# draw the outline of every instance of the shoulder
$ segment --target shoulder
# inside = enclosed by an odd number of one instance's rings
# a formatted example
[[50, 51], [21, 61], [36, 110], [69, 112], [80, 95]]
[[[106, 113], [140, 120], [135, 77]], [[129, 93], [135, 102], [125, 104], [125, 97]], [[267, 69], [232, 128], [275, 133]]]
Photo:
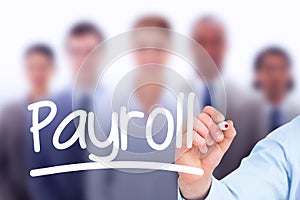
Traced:
[[66, 111], [69, 112], [71, 109], [72, 111], [72, 91], [70, 90], [64, 90], [66, 91], [62, 91], [62, 92], [52, 96], [53, 97], [51, 97], [47, 99], [55, 103], [57, 107], [58, 111], [58, 113]]
[[20, 110], [25, 104], [25, 100], [24, 102], [20, 100], [21, 101], [14, 101], [7, 103], [2, 107], [1, 106], [1, 111], [9, 111]]
[[294, 118], [300, 114], [300, 108], [298, 95], [297, 97], [295, 94], [291, 94], [291, 95], [287, 97], [286, 101], [284, 103], [284, 108], [288, 114], [287, 118], [288, 117], [290, 119]]
[[25, 100], [24, 102], [20, 101], [13, 101], [15, 102], [10, 102], [6, 104], [2, 107], [0, 109], [1, 116], [0, 114], [1, 121], [5, 119], [8, 120], [14, 120], [19, 118], [23, 116], [24, 111], [26, 108]]
[[300, 138], [300, 116], [298, 116], [286, 124], [277, 129], [270, 134], [269, 135], [266, 139], [274, 140], [282, 146], [287, 153], [291, 153], [294, 154], [295, 152], [299, 152], [300, 148], [299, 144]]
[[255, 117], [260, 115], [262, 111], [262, 103], [260, 95], [255, 91], [249, 88], [245, 88], [243, 89], [235, 84], [231, 82], [225, 84], [226, 94], [227, 108], [228, 106], [228, 112], [233, 112], [234, 116], [243, 117], [243, 115], [247, 115], [247, 117]]
[[49, 100], [56, 102], [54, 103], [67, 102], [72, 100], [72, 94], [71, 90], [66, 90], [61, 92], [57, 94], [56, 94], [49, 98]]
[[237, 84], [232, 82], [225, 82], [224, 84], [227, 98], [228, 100], [236, 102], [239, 105], [245, 105], [245, 103], [248, 105], [257, 105], [261, 100], [259, 93], [258, 93], [254, 90], [250, 88], [246, 87], [245, 88], [241, 87]]

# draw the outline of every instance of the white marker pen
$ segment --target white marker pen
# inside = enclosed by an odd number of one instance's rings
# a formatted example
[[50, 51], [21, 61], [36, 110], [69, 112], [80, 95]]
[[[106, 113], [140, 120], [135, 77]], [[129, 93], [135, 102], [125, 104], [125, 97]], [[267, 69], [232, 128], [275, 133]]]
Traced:
[[219, 126], [220, 130], [225, 131], [229, 128], [229, 126], [228, 122], [224, 121], [219, 123], [218, 124], [218, 128]]

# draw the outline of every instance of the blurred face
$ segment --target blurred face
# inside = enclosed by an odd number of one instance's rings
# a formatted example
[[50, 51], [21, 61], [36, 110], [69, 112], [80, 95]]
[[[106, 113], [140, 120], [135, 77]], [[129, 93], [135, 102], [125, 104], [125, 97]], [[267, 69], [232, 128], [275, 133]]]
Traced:
[[[226, 49], [226, 40], [224, 30], [222, 26], [216, 22], [200, 22], [194, 29], [193, 35], [193, 39], [197, 42], [205, 49], [219, 69], [220, 70], [221, 70], [222, 64]], [[196, 60], [197, 58], [197, 52], [195, 52], [196, 56]]]
[[79, 36], [72, 36], [68, 39], [67, 48], [67, 52], [70, 63], [71, 63], [74, 74], [76, 74], [84, 60], [95, 47], [101, 42], [99, 38], [94, 34], [90, 33], [89, 35], [89, 33]]
[[278, 97], [278, 96], [286, 94], [291, 78], [291, 74], [290, 69], [286, 60], [284, 57], [277, 55], [266, 55], [263, 60], [261, 67], [256, 73], [256, 79], [264, 93], [269, 96], [274, 96]]
[[145, 32], [141, 31], [136, 34], [133, 41], [136, 48], [140, 48], [144, 46], [149, 47], [155, 47], [153, 48], [146, 48], [135, 51], [134, 55], [134, 59], [137, 66], [145, 65], [155, 63], [163, 65], [167, 64], [169, 58], [169, 54], [171, 54], [166, 51], [161, 49], [168, 49], [170, 46], [170, 36], [165, 31], [161, 30], [149, 30]]
[[45, 55], [41, 53], [32, 53], [26, 57], [25, 60], [25, 66], [27, 77], [31, 86], [33, 90], [35, 89], [39, 90], [40, 89], [47, 89], [48, 85], [53, 74], [54, 68], [54, 64], [52, 60], [50, 60], [50, 58]]

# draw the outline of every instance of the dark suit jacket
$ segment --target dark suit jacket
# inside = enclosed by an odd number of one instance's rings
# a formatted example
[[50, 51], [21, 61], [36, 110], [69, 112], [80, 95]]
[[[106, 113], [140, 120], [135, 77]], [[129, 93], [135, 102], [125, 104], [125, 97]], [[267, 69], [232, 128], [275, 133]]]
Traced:
[[[46, 127], [40, 131], [41, 151], [38, 153], [33, 152], [32, 135], [30, 136], [31, 146], [29, 158], [31, 162], [29, 167], [30, 169], [67, 164], [78, 163], [84, 161], [84, 152], [80, 147], [78, 142], [77, 142], [66, 150], [57, 150], [52, 143], [53, 134], [58, 126], [65, 117], [72, 112], [72, 95], [71, 91], [66, 91], [61, 94], [51, 99], [57, 106], [57, 113], [53, 121]], [[73, 173], [68, 173], [46, 176], [31, 178], [30, 185], [34, 200], [84, 200], [84, 172], [75, 172]], [[72, 121], [64, 130], [61, 135], [61, 141], [66, 141], [75, 133], [75, 125]], [[49, 113], [49, 109], [42, 109], [40, 115], [40, 120], [44, 119]]]
[[242, 91], [241, 89], [230, 83], [226, 83], [225, 86], [227, 99], [226, 100], [226, 106], [227, 110], [226, 115], [226, 119], [233, 120], [237, 133], [235, 138], [230, 147], [223, 157], [221, 162], [214, 172], [214, 176], [219, 179], [221, 179], [239, 167], [242, 159], [249, 155], [252, 149], [258, 141], [264, 137], [265, 135], [264, 131], [262, 127], [262, 122], [261, 118], [262, 114], [262, 109], [260, 103], [255, 96], [251, 92], [247, 91]]
[[16, 102], [10, 104], [6, 106], [1, 110], [0, 129], [0, 191], [1, 199], [8, 200], [27, 200], [31, 199], [29, 194], [27, 182], [29, 176], [26, 170], [26, 165], [25, 142], [26, 132], [25, 128], [26, 120], [25, 114], [26, 104], [25, 102]]

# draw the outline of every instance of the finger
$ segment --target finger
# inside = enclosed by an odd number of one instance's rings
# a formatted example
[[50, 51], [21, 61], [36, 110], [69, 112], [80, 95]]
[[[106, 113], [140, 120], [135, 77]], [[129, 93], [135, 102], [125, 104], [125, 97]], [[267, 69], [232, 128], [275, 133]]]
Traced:
[[[224, 135], [223, 133], [218, 126], [208, 114], [204, 113], [200, 113], [198, 116], [199, 120], [208, 128], [210, 134], [209, 134], [211, 138], [207, 138], [213, 141], [214, 144], [215, 140], [217, 142], [222, 142], [224, 139]], [[211, 145], [213, 144], [209, 144], [207, 145]]]
[[[209, 135], [209, 131], [205, 125], [197, 118], [195, 118], [197, 117], [193, 118], [193, 132], [197, 133], [199, 135], [204, 138], [208, 136]], [[186, 142], [187, 138], [187, 131], [186, 124], [183, 129], [182, 142], [182, 144], [186, 145], [187, 141]]]
[[234, 124], [232, 120], [227, 120], [228, 125], [229, 123], [229, 128], [225, 131], [224, 132], [224, 137], [228, 139], [233, 139], [236, 135], [236, 131], [234, 127]]
[[193, 130], [195, 131], [204, 138], [205, 138], [209, 135], [209, 131], [205, 125], [197, 118], [192, 119], [194, 120], [193, 125]]
[[237, 134], [235, 129], [234, 126], [233, 122], [230, 120], [226, 121], [228, 122], [229, 126], [228, 130], [224, 131], [224, 140], [220, 143], [219, 144], [219, 145], [221, 149], [224, 153], [227, 151], [231, 144], [233, 140], [236, 135]]
[[203, 110], [203, 112], [207, 114], [212, 118], [215, 123], [218, 123], [224, 121], [225, 119], [224, 115], [216, 109], [214, 107], [210, 106], [206, 106]]
[[205, 125], [208, 130], [209, 134], [205, 137], [208, 145], [211, 146], [215, 143], [215, 141], [211, 135], [210, 131], [212, 130], [209, 129], [211, 125], [212, 124], [214, 123], [212, 119], [207, 114], [202, 112], [202, 114], [201, 112], [198, 116], [198, 118], [201, 122], [202, 123]]
[[206, 140], [202, 137], [195, 131], [194, 130], [193, 137], [194, 135], [193, 140], [193, 145], [197, 147], [200, 151], [200, 152], [204, 154], [208, 152], [208, 148], [206, 144]]
[[[206, 140], [200, 135], [195, 131], [193, 131], [193, 138], [192, 143], [194, 148], [197, 148], [200, 152], [204, 154], [208, 152], [208, 148], [206, 144]], [[176, 148], [176, 158], [178, 158], [184, 154], [186, 152], [190, 150], [191, 149], [187, 147], [187, 136], [186, 138], [187, 132], [183, 133], [182, 143], [182, 147], [180, 148]]]

